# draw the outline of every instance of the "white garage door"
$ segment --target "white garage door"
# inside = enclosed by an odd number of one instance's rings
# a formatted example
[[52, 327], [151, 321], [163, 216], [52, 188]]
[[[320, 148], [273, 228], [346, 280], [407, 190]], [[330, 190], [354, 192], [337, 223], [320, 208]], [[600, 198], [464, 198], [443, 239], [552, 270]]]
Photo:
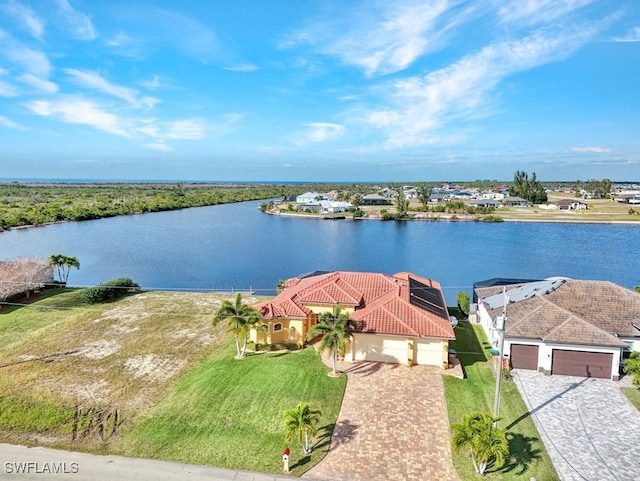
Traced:
[[406, 339], [389, 339], [378, 335], [364, 334], [354, 334], [355, 346], [355, 360], [359, 360], [396, 363], [406, 364], [408, 360], [408, 344]]
[[416, 360], [418, 365], [433, 365], [442, 367], [443, 360], [443, 345], [442, 341], [417, 341], [416, 348], [417, 346], [417, 353]]

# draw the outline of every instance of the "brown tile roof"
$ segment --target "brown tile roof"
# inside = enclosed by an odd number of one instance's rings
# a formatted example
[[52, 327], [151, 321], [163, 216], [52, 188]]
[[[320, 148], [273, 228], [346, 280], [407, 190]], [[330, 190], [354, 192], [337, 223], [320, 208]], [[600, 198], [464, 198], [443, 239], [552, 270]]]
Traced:
[[282, 317], [303, 317], [310, 312], [306, 305], [338, 305], [352, 307], [356, 310], [349, 317], [356, 322], [355, 332], [361, 332], [396, 335], [418, 336], [455, 339], [449, 320], [446, 306], [439, 282], [404, 272], [392, 276], [378, 273], [337, 271], [308, 277], [288, 279], [284, 284], [284, 290], [271, 301], [256, 306], [266, 319]]
[[[552, 342], [588, 345], [615, 346], [625, 346], [619, 337], [640, 337], [640, 333], [632, 324], [640, 325], [640, 294], [607, 281], [574, 280], [570, 279], [551, 292], [509, 304], [507, 308], [508, 320], [506, 330], [507, 337], [516, 337], [538, 339]], [[476, 290], [479, 296], [479, 302], [496, 292], [491, 287]], [[491, 316], [500, 315], [502, 308], [490, 311]], [[516, 286], [507, 286], [506, 291]]]

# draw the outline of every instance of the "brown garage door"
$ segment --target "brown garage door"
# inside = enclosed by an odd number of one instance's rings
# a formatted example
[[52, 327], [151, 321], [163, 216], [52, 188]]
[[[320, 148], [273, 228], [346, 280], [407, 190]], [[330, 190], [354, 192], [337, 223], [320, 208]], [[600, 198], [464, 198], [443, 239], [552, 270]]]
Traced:
[[539, 346], [537, 345], [511, 344], [510, 357], [512, 368], [532, 370], [538, 370], [538, 350]]
[[585, 377], [605, 378], [609, 379], [611, 375], [612, 360], [613, 354], [608, 353], [562, 350], [553, 350], [552, 365], [552, 374], [558, 374]]

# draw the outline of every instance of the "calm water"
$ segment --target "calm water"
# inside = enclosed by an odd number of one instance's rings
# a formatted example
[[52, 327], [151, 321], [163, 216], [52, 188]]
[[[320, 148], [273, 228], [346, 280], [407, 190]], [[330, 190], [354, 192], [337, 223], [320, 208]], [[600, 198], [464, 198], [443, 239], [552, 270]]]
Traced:
[[440, 222], [394, 222], [303, 219], [264, 215], [257, 208], [258, 202], [242, 203], [56, 225], [0, 233], [0, 261], [21, 256], [45, 258], [56, 252], [77, 256], [82, 269], [72, 271], [69, 280], [70, 285], [93, 285], [118, 277], [129, 277], [146, 288], [196, 290], [253, 289], [259, 294], [274, 294], [278, 280], [314, 270], [354, 270], [393, 273], [405, 270], [441, 281], [448, 303], [454, 303], [458, 290], [470, 291], [474, 281], [495, 277], [542, 278], [552, 276], [610, 280], [627, 287], [640, 284], [639, 256], [640, 226], [580, 224]]

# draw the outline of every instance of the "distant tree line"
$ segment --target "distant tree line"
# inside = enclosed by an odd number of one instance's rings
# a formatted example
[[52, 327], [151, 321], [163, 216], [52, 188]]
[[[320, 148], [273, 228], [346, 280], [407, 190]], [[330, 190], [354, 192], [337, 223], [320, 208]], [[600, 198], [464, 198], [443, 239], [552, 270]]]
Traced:
[[589, 195], [595, 198], [608, 198], [611, 193], [613, 185], [612, 181], [607, 178], [599, 180], [595, 179], [591, 179], [584, 182], [578, 179], [575, 184], [574, 189], [576, 196]]

